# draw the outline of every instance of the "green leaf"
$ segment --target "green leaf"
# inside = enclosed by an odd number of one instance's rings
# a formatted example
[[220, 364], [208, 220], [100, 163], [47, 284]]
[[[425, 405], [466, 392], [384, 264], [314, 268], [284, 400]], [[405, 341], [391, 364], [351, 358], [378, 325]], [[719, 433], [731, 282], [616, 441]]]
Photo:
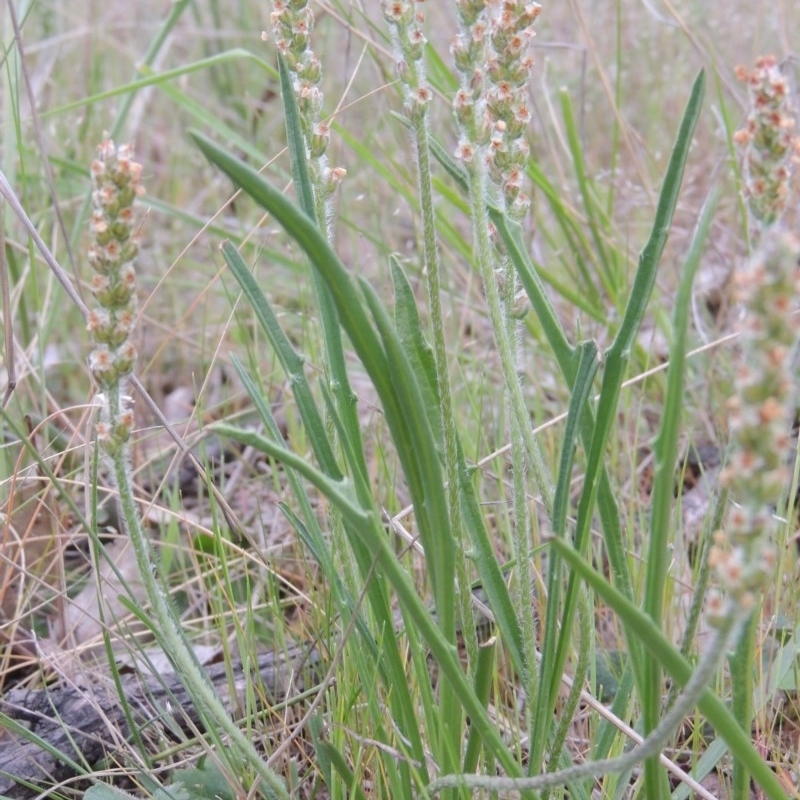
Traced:
[[[405, 412], [406, 387], [398, 394], [390, 376], [390, 367], [381, 342], [371, 323], [359, 288], [314, 222], [252, 169], [198, 132], [192, 136], [210, 160], [219, 166], [252, 197], [271, 213], [298, 242], [326, 282], [340, 316], [340, 320], [374, 384], [383, 404], [387, 420], [395, 442], [408, 444], [415, 437], [421, 437], [420, 433], [408, 430]], [[261, 437], [254, 445], [293, 468], [330, 497], [337, 497], [337, 506], [346, 518], [345, 527], [363, 578], [366, 582], [374, 566], [363, 536], [355, 532], [367, 528], [375, 536], [380, 526], [371, 515], [374, 501], [369, 493], [364, 496], [360, 470], [354, 480], [338, 481], [322, 476], [307, 463], [285, 448], [273, 449], [275, 443]], [[397, 648], [387, 643], [382, 652], [381, 668], [389, 686], [393, 687], [391, 701], [395, 722], [409, 741], [415, 758], [422, 759], [424, 752], [417, 719], [404, 676], [404, 666]], [[414, 502], [423, 509], [425, 505], [425, 489], [418, 478], [415, 452], [425, 452], [425, 447], [397, 446]], [[392, 625], [391, 608], [382, 582], [368, 581], [368, 593], [376, 618], [390, 629]], [[404, 783], [410, 787], [406, 762], [400, 762], [398, 768], [405, 777]], [[228, 428], [229, 436], [242, 440], [243, 432]], [[360, 435], [356, 424], [351, 435], [351, 440]], [[349, 413], [354, 416], [354, 403]]]
[[[644, 609], [658, 626], [662, 626], [663, 602], [667, 571], [670, 561], [670, 539], [673, 529], [672, 514], [674, 502], [674, 477], [678, 454], [681, 417], [684, 399], [684, 382], [689, 318], [694, 280], [708, 235], [716, 202], [713, 197], [705, 206], [696, 230], [682, 274], [675, 300], [672, 343], [670, 347], [666, 394], [659, 433], [654, 447], [655, 467], [649, 535], [647, 539]], [[656, 658], [645, 658], [641, 701], [642, 701], [645, 734], [659, 723], [663, 703], [660, 664]]]
[[262, 329], [267, 336], [289, 380], [302, 419], [318, 461], [326, 474], [335, 479], [342, 478], [325, 426], [314, 399], [304, 371], [304, 362], [283, 331], [269, 302], [235, 247], [227, 241], [222, 247], [223, 257], [234, 275], [251, 306]]
[[[317, 264], [312, 260], [312, 281], [317, 310], [321, 323], [326, 355], [326, 376], [333, 395], [342, 438], [348, 450], [354, 474], [361, 478], [356, 485], [364, 500], [370, 493], [367, 483], [367, 471], [354, 393], [351, 389], [347, 372], [337, 310], [329, 288], [326, 284]], [[288, 145], [292, 169], [293, 183], [303, 211], [323, 232], [327, 224], [325, 200], [321, 193], [325, 190], [313, 183], [307, 160], [307, 151], [301, 116], [291, 77], [284, 59], [279, 56], [279, 71]]]
[[[599, 268], [597, 272], [603, 282], [603, 287], [607, 295], [613, 302], [617, 303], [617, 267], [614, 249], [607, 245], [608, 237], [608, 221], [594, 192], [591, 180], [587, 175], [583, 149], [578, 128], [575, 121], [569, 94], [566, 89], [561, 89], [560, 94], [562, 113], [567, 141], [592, 240], [591, 250], [596, 254]], [[594, 288], [588, 275], [584, 275], [585, 289]]]
[[301, 118], [294, 91], [290, 74], [283, 57], [278, 57], [281, 91], [284, 107], [285, 121], [294, 186], [302, 209], [312, 220], [317, 221], [313, 186], [311, 180], [305, 155], [305, 142], [302, 130]]
[[638, 268], [619, 330], [608, 352], [609, 359], [612, 355], [627, 356], [642, 320], [651, 296], [661, 258], [670, 230], [695, 129], [701, 112], [705, 86], [705, 72], [701, 70], [694, 83], [679, 129], [660, 194], [650, 235], [639, 257]]
[[425, 499], [419, 504], [415, 503], [415, 515], [426, 554], [426, 563], [430, 572], [438, 618], [447, 639], [455, 642], [455, 629], [452, 597], [455, 568], [455, 550], [444, 488], [444, 482], [439, 454], [429, 420], [429, 410], [425, 406], [416, 377], [389, 317], [376, 294], [366, 282], [362, 280], [361, 285], [391, 365], [390, 378], [395, 394], [401, 401], [406, 425], [404, 440], [395, 439], [399, 454], [408, 449], [407, 460], [415, 465], [414, 478], [420, 483], [416, 496]]
[[397, 334], [419, 383], [423, 404], [428, 414], [429, 423], [433, 431], [438, 448], [442, 453], [444, 446], [441, 415], [438, 410], [440, 406], [435, 360], [432, 348], [424, 336], [415, 298], [410, 284], [396, 257], [390, 258], [395, 300], [394, 316]]
[[[423, 406], [418, 385], [404, 352], [390, 324], [385, 324], [381, 303], [371, 294], [364, 301], [366, 286], [355, 281], [319, 230], [307, 216], [255, 171], [199, 133], [193, 131], [192, 136], [207, 157], [221, 168], [255, 200], [268, 210], [305, 251], [326, 282], [335, 302], [339, 318], [379, 395], [411, 493], [424, 545], [428, 551], [438, 606], [443, 608], [445, 591], [452, 590], [441, 577], [447, 574], [453, 557], [452, 549], [440, 544], [451, 537], [441, 471], [426, 411]], [[366, 312], [368, 301], [371, 314], [381, 326], [380, 336]], [[434, 562], [438, 552], [443, 558]]]
[[[542, 660], [540, 670], [541, 677], [537, 701], [532, 712], [535, 716], [534, 735], [531, 747], [531, 763], [534, 773], [538, 771], [548, 742], [548, 717], [552, 715], [552, 704], [561, 684], [562, 672], [554, 667], [560, 649], [569, 646], [563, 639], [570, 636], [569, 628], [559, 624], [560, 599], [564, 580], [559, 559], [554, 553], [549, 563], [547, 601], [541, 650]], [[592, 342], [583, 342], [577, 350], [579, 361], [571, 397], [562, 449], [552, 515], [553, 534], [562, 538], [565, 534], [569, 496], [574, 458], [576, 452], [580, 422], [583, 418], [599, 364], [596, 345]]]
[[552, 525], [556, 535], [563, 536], [566, 529], [567, 513], [573, 465], [578, 442], [579, 424], [584, 415], [599, 365], [596, 343], [590, 341], [581, 343], [577, 349], [578, 363], [575, 380], [572, 389], [564, 436], [562, 443], [556, 493], [553, 506]]
[[471, 473], [467, 466], [460, 443], [458, 448], [459, 470], [459, 484], [463, 524], [467, 531], [472, 549], [471, 557], [480, 577], [481, 587], [486, 595], [495, 618], [495, 622], [508, 650], [514, 668], [518, 675], [525, 674], [525, 661], [521, 626], [517, 611], [512, 600], [490, 538], [471, 477]]
[[338, 774], [347, 790], [346, 796], [355, 798], [355, 800], [367, 800], [366, 796], [352, 771], [351, 771], [345, 758], [331, 743], [317, 739], [315, 739], [315, 751], [319, 757], [334, 768]]
[[[208, 760], [201, 767], [181, 769], [175, 771], [172, 775], [172, 781], [163, 793], [163, 800], [177, 800], [186, 796], [192, 800], [236, 800], [237, 793], [233, 790], [228, 780], [219, 768], [212, 761]], [[177, 794], [182, 789], [185, 794]], [[160, 799], [156, 794], [156, 800]]]

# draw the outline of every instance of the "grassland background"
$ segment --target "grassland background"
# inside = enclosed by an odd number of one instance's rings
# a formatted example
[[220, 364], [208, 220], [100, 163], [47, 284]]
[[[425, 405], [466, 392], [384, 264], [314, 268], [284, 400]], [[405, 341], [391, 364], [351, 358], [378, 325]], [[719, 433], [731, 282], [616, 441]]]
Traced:
[[[281, 406], [287, 388], [245, 310], [231, 311], [238, 288], [225, 273], [217, 245], [224, 236], [244, 245], [243, 251], [314, 373], [322, 358], [305, 262], [296, 247], [245, 198], [231, 199], [234, 187], [197, 152], [186, 135], [188, 127], [241, 137], [233, 146], [279, 185], [289, 185], [289, 165], [272, 46], [260, 39], [271, 11], [267, 2], [189, 2], [152, 67], [141, 67], [171, 5], [161, 2], [39, 2], [15, 5], [22, 36], [16, 39], [8, 9], [0, 11], [5, 52], [0, 109], [0, 165], [43, 238], [86, 295], [85, 208], [93, 150], [130, 101], [116, 139], [133, 142], [147, 188], [138, 273], [140, 298], [140, 378], [162, 405], [182, 387], [199, 417], [247, 412], [238, 387], [223, 380], [232, 351], [257, 368], [294, 442], [303, 443], [293, 409]], [[536, 193], [529, 228], [531, 252], [551, 284], [551, 295], [568, 331], [607, 346], [650, 224], [676, 127], [697, 70], [708, 70], [709, 87], [651, 311], [632, 361], [631, 378], [663, 361], [677, 274], [701, 207], [714, 186], [722, 192], [699, 278], [693, 345], [711, 347], [690, 360], [686, 397], [686, 440], [724, 445], [729, 344], [713, 345], [729, 331], [725, 313], [715, 319], [704, 307], [709, 294], [725, 300], [728, 276], [747, 254], [746, 225], [730, 135], [743, 121], [745, 90], [734, 79], [734, 66], [774, 52], [797, 88], [800, 11], [793, 2], [570, 2], [544, 3], [534, 50], [537, 62], [529, 88], [535, 116], [530, 133], [533, 156], [578, 221], [584, 216], [566, 136], [558, 92], [572, 98], [587, 173], [607, 215], [602, 229], [618, 258], [613, 273], [580, 275], [545, 198]], [[318, 20], [312, 43], [324, 66], [325, 109], [335, 123], [329, 159], [348, 173], [335, 199], [337, 249], [352, 271], [365, 276], [389, 299], [388, 254], [400, 253], [426, 313], [412, 159], [405, 130], [390, 113], [401, 108], [390, 45], [376, 2], [314, 4]], [[63, 466], [70, 487], [81, 484], [85, 453], [82, 444], [92, 399], [84, 322], [43, 264], [31, 255], [26, 237], [7, 207], [3, 208], [6, 244], [16, 256], [9, 268], [17, 385], [7, 410], [11, 418], [53, 421], [41, 440], [43, 453]], [[469, 221], [462, 201], [442, 175], [437, 185], [447, 329], [456, 399], [468, 459], [476, 461], [506, 444], [506, 422], [496, 387], [501, 384], [479, 278], [471, 265]], [[249, 477], [232, 503], [265, 540], [276, 578], [266, 602], [286, 616], [287, 630], [263, 636], [266, 640], [314, 628], [314, 602], [304, 603], [304, 559], [272, 504], [284, 496], [279, 476]], [[647, 516], [647, 465], [663, 399], [663, 380], [657, 375], [624, 391], [610, 456], [633, 549]], [[536, 321], [528, 317], [522, 350], [527, 393], [534, 420], [541, 425], [564, 411], [567, 397]], [[370, 388], [353, 364], [356, 386], [363, 401], [376, 493], [391, 513], [407, 501], [390, 453], [381, 448], [382, 427]], [[453, 80], [433, 64], [433, 133], [451, 150], [456, 140], [448, 102]], [[449, 4], [429, 2], [427, 32], [431, 46], [449, 68], [448, 45], [455, 25]], [[497, 530], [505, 529], [504, 463], [495, 459], [486, 469], [486, 499], [497, 505]], [[141, 407], [142, 442], [137, 462], [145, 486], [156, 433], [152, 417]], [[12, 445], [0, 457], [0, 477], [30, 474], [31, 467]], [[184, 556], [186, 608], [209, 590], [191, 579], [195, 556]], [[161, 534], [179, 559], [186, 541], [172, 523]], [[183, 502], [167, 489], [157, 500], [173, 521]], [[556, 463], [558, 427], [540, 435], [546, 456]], [[797, 617], [797, 593], [787, 589], [781, 611]], [[149, 73], [181, 72], [172, 80], [137, 85]], [[192, 623], [212, 640], [220, 632], [201, 615]], [[789, 583], [795, 559], [787, 555], [782, 574]], [[213, 66], [191, 66], [225, 53]], [[284, 574], [290, 598], [278, 589]], [[799, 223], [795, 202], [788, 223]], [[5, 480], [3, 500], [13, 491]], [[2, 357], [8, 371], [8, 341]]]

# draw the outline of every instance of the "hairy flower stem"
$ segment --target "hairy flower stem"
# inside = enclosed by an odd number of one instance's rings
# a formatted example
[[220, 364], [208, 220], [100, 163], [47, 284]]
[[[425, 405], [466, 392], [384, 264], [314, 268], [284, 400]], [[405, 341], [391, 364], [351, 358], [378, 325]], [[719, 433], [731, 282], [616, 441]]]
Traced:
[[[511, 261], [491, 241], [487, 204], [493, 191], [511, 219], [518, 221], [524, 217], [531, 203], [521, 188], [529, 149], [524, 133], [530, 116], [526, 98], [526, 75], [533, 61], [525, 54], [539, 6], [508, 3], [502, 9], [482, 0], [455, 0], [460, 28], [450, 48], [462, 81], [454, 99], [454, 112], [459, 125], [460, 138], [457, 154], [464, 164], [468, 176], [470, 205], [476, 257], [488, 304], [489, 314], [500, 358], [511, 446], [513, 513], [513, 543], [519, 580], [516, 589], [517, 605], [521, 613], [525, 668], [522, 678], [529, 697], [537, 693], [536, 634], [533, 614], [522, 611], [530, 606], [534, 588], [530, 557], [532, 532], [527, 487], [528, 468], [532, 470], [548, 513], [552, 513], [553, 489], [537, 443], [533, 435], [521, 385], [517, 352], [518, 320], [516, 305], [517, 274]], [[537, 740], [530, 728], [531, 742]], [[532, 727], [534, 714], [528, 718]]]
[[[526, 423], [522, 423], [514, 410], [515, 398], [510, 383], [521, 389], [518, 338], [520, 321], [514, 317], [513, 310], [518, 280], [514, 266], [509, 258], [503, 257], [498, 260], [504, 277], [500, 301], [502, 305], [503, 336], [508, 345], [508, 361], [514, 365], [512, 379], [504, 386], [504, 402], [509, 421], [508, 426], [511, 444], [513, 521], [512, 522], [513, 540], [519, 578], [516, 591], [517, 609], [528, 608], [535, 593], [534, 581], [529, 556], [532, 546], [532, 522], [528, 496], [527, 476], [529, 464], [534, 470], [534, 476], [545, 475], [545, 468], [537, 444], [533, 439], [535, 451], [529, 451], [526, 447], [524, 424], [530, 432], [529, 414], [525, 414]], [[522, 622], [525, 647], [525, 655], [530, 674], [525, 679], [526, 692], [538, 692], [538, 676], [531, 659], [536, 648], [536, 628], [533, 614], [524, 613]], [[534, 741], [535, 716], [531, 714], [528, 719], [530, 740]], [[540, 460], [540, 474], [536, 468], [536, 457]]]
[[[313, 11], [305, 0], [274, 1], [270, 17], [272, 34], [276, 47], [281, 55], [281, 77], [287, 76], [294, 98], [302, 135], [305, 163], [307, 167], [312, 197], [306, 212], [315, 216], [318, 226], [330, 244], [334, 242], [333, 211], [333, 195], [346, 174], [344, 167], [330, 167], [327, 152], [330, 139], [330, 128], [320, 115], [323, 99], [321, 87], [323, 73], [321, 63], [311, 47], [311, 36], [315, 23]], [[314, 268], [312, 272], [312, 281], [321, 323], [326, 354], [326, 370], [330, 388], [340, 415], [351, 433], [358, 429], [355, 396], [348, 381], [338, 317], [332, 299], [323, 279]], [[327, 433], [335, 442], [337, 434], [330, 414], [327, 421]]]
[[[433, 334], [435, 366], [445, 452], [445, 472], [448, 483], [448, 510], [453, 548], [445, 563], [433, 564], [435, 603], [440, 627], [448, 641], [455, 643], [456, 613], [452, 600], [453, 580], [457, 583], [458, 597], [457, 604], [470, 663], [478, 664], [477, 642], [473, 624], [471, 591], [464, 550], [464, 530], [460, 498], [458, 442], [454, 416], [445, 343], [440, 283], [440, 263], [436, 234], [427, 122], [428, 109], [432, 94], [425, 78], [423, 60], [424, 35], [420, 26], [424, 21], [424, 13], [420, 4], [383, 2], [384, 16], [391, 29], [404, 97], [404, 111], [411, 123], [417, 166], [418, 191], [423, 223], [423, 252]], [[444, 763], [454, 766], [459, 763], [463, 721], [463, 708], [448, 681], [440, 686], [440, 711], [439, 749]]]
[[767, 228], [780, 220], [791, 201], [791, 181], [793, 165], [800, 153], [800, 138], [794, 134], [796, 111], [791, 102], [792, 94], [790, 85], [774, 56], [761, 56], [751, 70], [739, 65], [736, 71], [737, 78], [748, 86], [749, 112], [745, 127], [735, 133], [734, 140], [743, 150], [744, 191], [756, 238]]
[[[514, 351], [509, 340], [502, 301], [493, 268], [493, 248], [489, 234], [489, 222], [486, 202], [485, 177], [482, 167], [475, 159], [465, 164], [467, 170], [473, 230], [476, 237], [477, 260], [486, 295], [489, 314], [500, 358], [507, 396], [512, 414], [510, 432], [517, 444], [521, 444], [525, 457], [521, 465], [513, 464], [515, 477], [524, 476], [526, 459], [532, 468], [548, 515], [552, 515], [553, 501], [553, 487], [533, 433], [518, 376]], [[519, 592], [527, 606], [531, 603], [533, 581], [529, 558], [530, 542], [527, 536], [528, 527], [517, 520], [515, 527], [515, 544], [519, 581]], [[535, 696], [537, 681], [535, 666], [536, 640], [533, 614], [521, 613], [523, 628], [523, 641], [528, 671], [525, 681], [529, 696]], [[515, 450], [512, 445], [512, 456]]]
[[[766, 362], [777, 367], [778, 376], [759, 375], [744, 381], [746, 391], [739, 393], [733, 442], [739, 449], [739, 467], [747, 466], [746, 460], [776, 468], [774, 455], [759, 453], [753, 442], [778, 454], [778, 473], [785, 457], [779, 442], [789, 429], [794, 412], [793, 389], [781, 385], [780, 375], [792, 374], [787, 354], [796, 344], [798, 330], [788, 330], [786, 302], [797, 290], [791, 284], [797, 261], [797, 244], [781, 240], [779, 224], [792, 199], [791, 184], [793, 166], [800, 152], [800, 137], [795, 135], [795, 110], [792, 104], [790, 86], [774, 56], [762, 56], [751, 70], [739, 65], [736, 76], [749, 87], [749, 112], [745, 127], [734, 134], [734, 140], [743, 150], [744, 192], [750, 214], [752, 239], [765, 245], [742, 275], [743, 291], [740, 298], [746, 308], [752, 303], [757, 324], [745, 330], [743, 340], [744, 364]], [[752, 668], [755, 659], [759, 614], [755, 611], [731, 659], [732, 707], [743, 728], [750, 731], [754, 714]], [[746, 468], [730, 471], [727, 480], [749, 512], [751, 519], [758, 514], [760, 508], [777, 504], [783, 489], [780, 477], [769, 479], [770, 469], [762, 469], [752, 476]], [[738, 758], [734, 763], [731, 792], [734, 800], [750, 797], [750, 775]], [[741, 406], [756, 399], [770, 404], [776, 409], [754, 425], [742, 422]], [[761, 298], [770, 282], [781, 284], [769, 304]], [[763, 422], [773, 422], [775, 436], [765, 435]], [[775, 391], [758, 393], [753, 385], [771, 387]], [[738, 372], [747, 379], [747, 367]], [[777, 257], [783, 249], [783, 259]]]
[[445, 340], [441, 298], [440, 259], [436, 239], [435, 221], [432, 197], [432, 185], [426, 119], [421, 117], [413, 122], [413, 135], [419, 174], [419, 193], [423, 222], [423, 241], [426, 279], [429, 298], [433, 343], [445, 449], [445, 469], [448, 482], [448, 503], [451, 525], [457, 550], [456, 567], [458, 574], [461, 623], [470, 663], [477, 664], [477, 640], [472, 619], [472, 601], [469, 577], [466, 570], [466, 560], [463, 556], [464, 530], [461, 508], [458, 472], [459, 465], [456, 424], [454, 417]]
[[[593, 644], [596, 638], [593, 600], [588, 590], [581, 586], [578, 604], [578, 624], [579, 638], [578, 656], [572, 676], [572, 683], [567, 697], [559, 711], [559, 721], [555, 728], [552, 739], [551, 754], [548, 765], [548, 772], [555, 772], [559, 762], [559, 757], [565, 747], [569, 734], [573, 730], [585, 680], [596, 654]], [[549, 788], [542, 793], [542, 800], [548, 800]]]

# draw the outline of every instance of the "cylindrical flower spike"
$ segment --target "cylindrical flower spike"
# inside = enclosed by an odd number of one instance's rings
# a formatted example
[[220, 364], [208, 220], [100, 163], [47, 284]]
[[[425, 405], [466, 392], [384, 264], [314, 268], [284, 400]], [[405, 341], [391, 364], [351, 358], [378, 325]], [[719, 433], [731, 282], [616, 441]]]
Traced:
[[789, 436], [795, 411], [796, 381], [792, 380], [791, 360], [800, 334], [800, 316], [793, 312], [793, 300], [800, 295], [800, 239], [773, 226], [768, 229], [760, 246], [746, 267], [735, 276], [737, 299], [745, 312], [740, 324], [739, 361], [735, 378], [736, 393], [728, 403], [732, 455], [721, 479], [736, 504], [731, 506], [725, 521], [725, 530], [717, 533], [710, 558], [729, 600], [728, 610], [749, 611], [757, 593], [767, 585], [775, 559], [773, 537], [777, 522], [772, 512], [786, 489], [790, 475], [786, 463], [789, 452]]
[[134, 259], [138, 251], [135, 228], [134, 202], [143, 192], [141, 184], [141, 166], [133, 160], [133, 152], [130, 145], [117, 146], [108, 138], [98, 148], [98, 156], [90, 168], [94, 189], [92, 193], [93, 210], [90, 227], [94, 240], [89, 248], [88, 259], [96, 273], [91, 280], [90, 287], [99, 307], [90, 311], [86, 324], [97, 346], [88, 359], [95, 381], [103, 389], [98, 440], [108, 454], [116, 453], [129, 437], [133, 424], [132, 412], [123, 407], [124, 383], [135, 367], [136, 351], [130, 339], [135, 319], [136, 304]]
[[735, 134], [734, 139], [744, 150], [744, 167], [745, 191], [751, 214], [759, 225], [768, 226], [779, 220], [786, 208], [789, 195], [793, 155], [797, 156], [800, 140], [793, 134], [795, 122], [788, 82], [782, 73], [774, 56], [762, 56], [751, 71], [740, 65], [736, 71], [737, 78], [749, 86], [749, 112], [745, 127]]
[[[322, 69], [320, 61], [311, 48], [311, 37], [314, 27], [314, 15], [306, 0], [273, 0], [270, 18], [273, 39], [292, 77], [292, 84], [297, 101], [306, 152], [309, 158], [309, 170], [317, 201], [317, 211], [321, 224], [327, 225], [331, 217], [329, 205], [330, 197], [347, 172], [342, 168], [330, 168], [326, 153], [330, 137], [330, 130], [327, 124], [320, 119], [323, 97], [321, 89]], [[328, 226], [327, 235], [332, 238], [332, 230]], [[261, 38], [268, 38], [265, 32]]]

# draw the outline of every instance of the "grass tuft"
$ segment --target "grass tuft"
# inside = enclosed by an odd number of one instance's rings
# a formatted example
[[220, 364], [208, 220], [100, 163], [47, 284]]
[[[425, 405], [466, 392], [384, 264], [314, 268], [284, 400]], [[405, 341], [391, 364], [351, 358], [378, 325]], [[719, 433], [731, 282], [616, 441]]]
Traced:
[[796, 407], [796, 103], [784, 33], [800, 20], [789, 5], [763, 14], [756, 32], [744, 4], [657, 9], [648, 4], [424, 2], [243, 2], [107, 3], [79, 19], [67, 2], [35, 0], [22, 15], [6, 9], [0, 119], [0, 268], [3, 326], [0, 470], [0, 739], [0, 795], [117, 800], [134, 797], [380, 798], [517, 796], [527, 798], [783, 798], [797, 794], [798, 642]]

